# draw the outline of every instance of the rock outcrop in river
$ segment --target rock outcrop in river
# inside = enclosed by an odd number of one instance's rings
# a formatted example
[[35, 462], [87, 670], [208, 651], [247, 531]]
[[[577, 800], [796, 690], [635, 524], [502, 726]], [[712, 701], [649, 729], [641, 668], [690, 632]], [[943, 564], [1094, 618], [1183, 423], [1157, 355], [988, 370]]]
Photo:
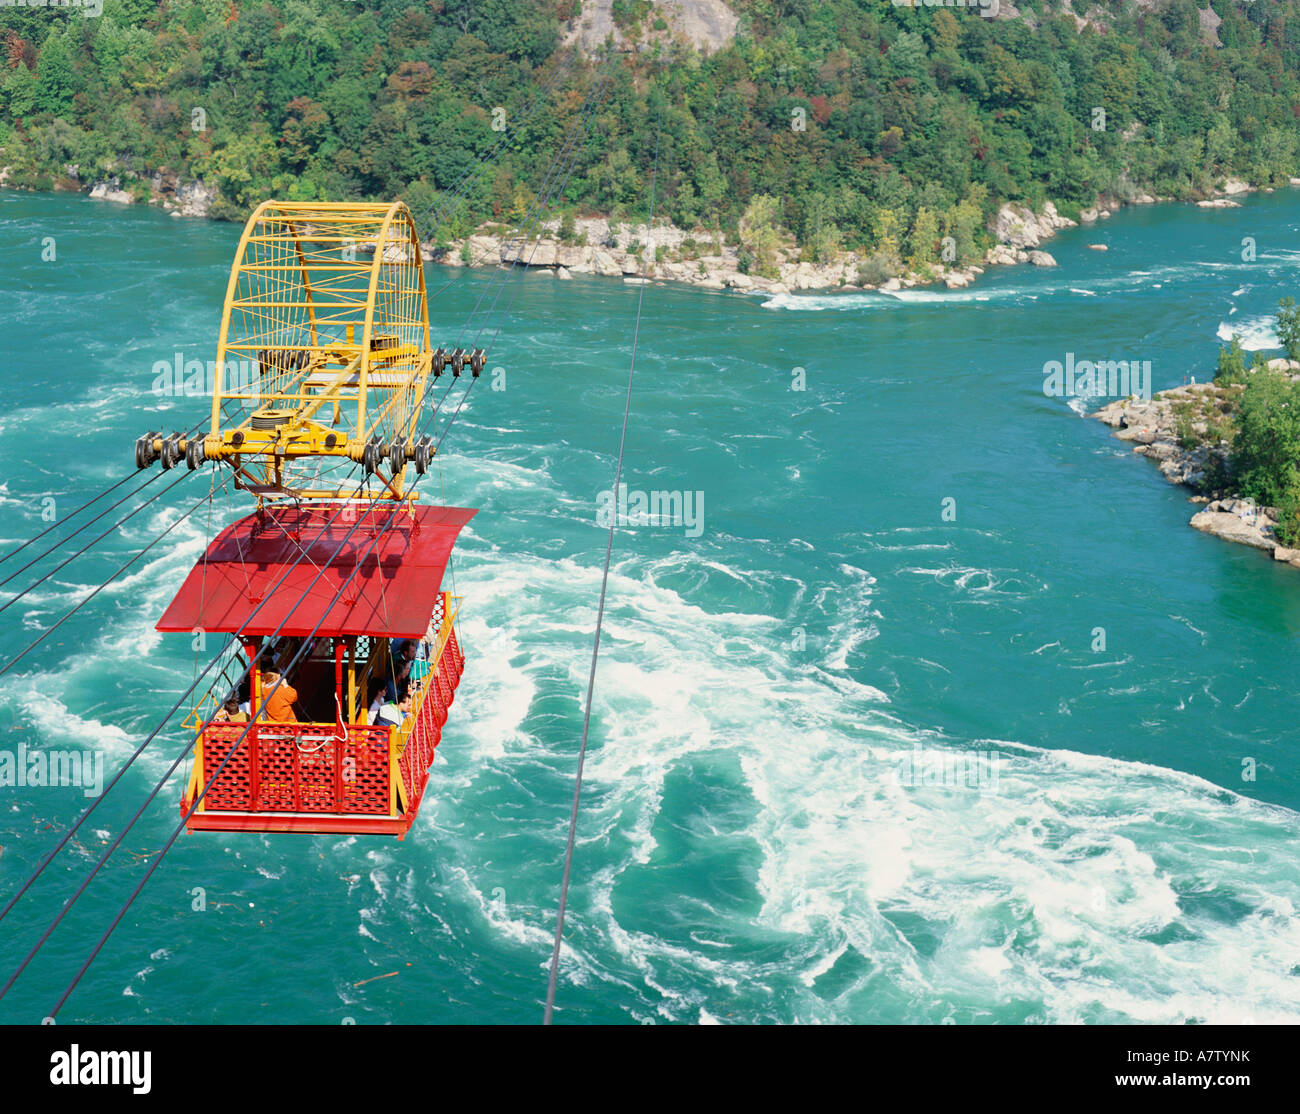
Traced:
[[[1194, 492], [1191, 501], [1204, 506], [1189, 519], [1191, 527], [1220, 538], [1261, 550], [1300, 569], [1300, 550], [1283, 546], [1275, 537], [1280, 515], [1277, 508], [1257, 506], [1253, 501], [1220, 494], [1216, 498], [1203, 492], [1229, 447], [1221, 436], [1223, 418], [1231, 410], [1235, 388], [1193, 383], [1154, 394], [1150, 400], [1132, 396], [1109, 403], [1091, 415], [1112, 427], [1116, 438], [1133, 443], [1134, 451], [1156, 462], [1162, 475], [1170, 482], [1188, 487]], [[1298, 377], [1300, 362], [1276, 359], [1269, 366]]]

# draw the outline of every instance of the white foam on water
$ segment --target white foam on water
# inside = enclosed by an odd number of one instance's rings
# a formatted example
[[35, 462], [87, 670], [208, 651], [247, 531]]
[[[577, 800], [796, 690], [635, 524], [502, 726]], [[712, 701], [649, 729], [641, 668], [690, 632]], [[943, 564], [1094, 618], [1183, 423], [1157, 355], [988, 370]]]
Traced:
[[[781, 645], [782, 618], [709, 611], [658, 583], [630, 560], [613, 571], [595, 702], [580, 839], [588, 873], [575, 879], [564, 979], [641, 995], [653, 1017], [693, 1021], [738, 986], [756, 989], [787, 1020], [897, 1020], [897, 999], [913, 1002], [908, 1020], [987, 1019], [1014, 1002], [1026, 1017], [1052, 1022], [1300, 1020], [1300, 926], [1288, 911], [1300, 906], [1300, 872], [1288, 850], [1300, 832], [1300, 818], [1169, 769], [1013, 743], [948, 740], [891, 717], [880, 693], [847, 674], [836, 653], [825, 669], [802, 667]], [[468, 601], [465, 640], [476, 645], [452, 716], [467, 715], [426, 809], [432, 823], [451, 822], [486, 769], [515, 770], [522, 784], [539, 762], [571, 772], [575, 740], [532, 735], [528, 709], [540, 696], [563, 696], [580, 715], [600, 570], [573, 562], [475, 552], [459, 575]], [[724, 906], [708, 913], [716, 935], [756, 941], [753, 952], [664, 937], [621, 923], [616, 896], [624, 871], [652, 860], [668, 774], [685, 762], [712, 761], [734, 755], [757, 813], [746, 833], [760, 849], [758, 916]], [[541, 952], [549, 942], [537, 916], [554, 897], [546, 878], [522, 900], [495, 903], [470, 854], [460, 882], [496, 936]], [[896, 775], [918, 746], [942, 755], [998, 751], [997, 791], [900, 784]], [[964, 594], [1011, 595], [1035, 588], [994, 570], [954, 566], [910, 569]], [[849, 567], [841, 575], [855, 587], [837, 599], [850, 623], [864, 629], [876, 607], [869, 572]], [[817, 989], [850, 951], [869, 960], [831, 999]], [[538, 862], [554, 863], [568, 816], [557, 814]], [[873, 1013], [882, 981], [891, 991]]]
[[938, 583], [972, 597], [993, 596], [1010, 599], [1025, 599], [1030, 592], [1042, 592], [1046, 587], [1046, 583], [1041, 581], [1031, 585], [1026, 582], [1024, 571], [1000, 572], [996, 570], [955, 565], [941, 567], [908, 567], [899, 571], [909, 574], [931, 577]]
[[762, 308], [798, 311], [820, 311], [889, 310], [905, 304], [954, 303], [980, 303], [1015, 299], [1024, 296], [1017, 290], [1001, 290], [991, 291], [932, 289], [918, 287], [909, 290], [830, 294], [805, 294], [791, 293], [772, 295], [761, 303]]
[[842, 592], [845, 599], [840, 601], [836, 613], [842, 617], [832, 624], [828, 633], [825, 666], [831, 670], [845, 670], [848, 666], [848, 658], [858, 647], [877, 638], [880, 632], [875, 620], [881, 617], [872, 600], [877, 579], [866, 571], [848, 564], [840, 564], [839, 571], [844, 578]]
[[[1284, 850], [1300, 829], [1296, 815], [1231, 795], [1195, 777], [1140, 764], [1004, 744], [996, 793], [900, 785], [892, 775], [908, 757], [908, 749], [798, 735], [775, 756], [747, 754], [747, 781], [763, 805], [758, 834], [764, 850], [762, 923], [822, 942], [826, 954], [848, 944], [875, 963], [910, 1001], [957, 1003], [971, 1019], [1008, 1001], [1026, 1001], [1040, 1021], [1240, 1021], [1244, 1015], [1291, 1023], [1300, 1018], [1300, 990], [1291, 971], [1300, 959], [1300, 927], [1289, 915], [1300, 893], [1300, 875]], [[1223, 895], [1240, 908], [1230, 924], [1221, 913], [1182, 905], [1197, 892]], [[1262, 860], [1267, 864], [1243, 878], [1239, 863]], [[1222, 852], [1206, 845], [1209, 834], [1226, 845]]]
[[1240, 320], [1236, 323], [1220, 322], [1215, 335], [1224, 342], [1230, 342], [1234, 334], [1241, 336], [1241, 347], [1247, 351], [1280, 348], [1281, 342], [1276, 333], [1276, 317], [1272, 315], [1260, 315]]
[[33, 685], [26, 677], [15, 685], [18, 705], [35, 730], [42, 745], [76, 743], [88, 749], [102, 749], [114, 755], [128, 751], [132, 737], [120, 728], [89, 716], [75, 714], [55, 695], [42, 685]]

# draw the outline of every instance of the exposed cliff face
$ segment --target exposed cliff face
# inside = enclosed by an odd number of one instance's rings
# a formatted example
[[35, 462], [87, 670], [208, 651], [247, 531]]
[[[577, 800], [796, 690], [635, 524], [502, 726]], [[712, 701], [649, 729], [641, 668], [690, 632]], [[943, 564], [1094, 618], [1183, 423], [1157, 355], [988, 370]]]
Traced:
[[[564, 42], [577, 44], [588, 52], [597, 49], [611, 36], [616, 46], [630, 47], [636, 43], [669, 40], [675, 36], [683, 38], [700, 50], [716, 51], [734, 39], [740, 17], [721, 0], [652, 0], [653, 10], [641, 24], [633, 42], [614, 22], [612, 11], [613, 0], [584, 0], [579, 15], [569, 22]], [[662, 28], [655, 27], [658, 20], [666, 25]]]
[[165, 201], [164, 206], [172, 210], [174, 215], [203, 218], [208, 216], [212, 206], [218, 196], [216, 188], [205, 185], [202, 181], [193, 181], [180, 184], [176, 187], [173, 200], [169, 202]]
[[[566, 278], [577, 272], [632, 280], [645, 274], [648, 278], [686, 283], [703, 289], [749, 291], [777, 294], [806, 290], [879, 290], [886, 293], [942, 281], [949, 290], [967, 287], [989, 266], [1023, 264], [1054, 268], [1057, 259], [1039, 246], [1061, 230], [1107, 218], [1122, 203], [1112, 198], [1103, 206], [1081, 212], [1080, 223], [1063, 216], [1049, 200], [1039, 214], [1014, 201], [1002, 205], [987, 226], [997, 242], [987, 250], [980, 266], [931, 264], [924, 273], [907, 273], [867, 284], [859, 280], [868, 256], [843, 250], [827, 261], [799, 259], [800, 249], [788, 232], [774, 256], [776, 274], [760, 275], [742, 270], [741, 251], [709, 231], [688, 231], [660, 221], [650, 228], [602, 218], [577, 218], [572, 236], [562, 242], [557, 219], [544, 223], [540, 241], [534, 228], [520, 250], [516, 231], [490, 225], [440, 248], [425, 244], [425, 259], [451, 266], [490, 266], [516, 262]], [[174, 216], [209, 217], [220, 198], [219, 191], [201, 181], [179, 182], [175, 174], [161, 170], [147, 180], [150, 203], [159, 203]], [[116, 177], [89, 184], [90, 197], [126, 203], [138, 200]], [[1239, 195], [1252, 187], [1231, 178], [1222, 187], [1228, 195]], [[1146, 204], [1168, 199], [1134, 192], [1127, 203]], [[66, 188], [78, 188], [74, 166]], [[1104, 243], [1087, 246], [1105, 251]]]
[[1026, 207], [1015, 203], [1004, 204], [991, 222], [990, 229], [1000, 243], [1017, 250], [1039, 247], [1042, 241], [1055, 235], [1058, 230], [1077, 226], [1077, 222], [1058, 214], [1054, 204], [1048, 201], [1042, 214], [1036, 214]]

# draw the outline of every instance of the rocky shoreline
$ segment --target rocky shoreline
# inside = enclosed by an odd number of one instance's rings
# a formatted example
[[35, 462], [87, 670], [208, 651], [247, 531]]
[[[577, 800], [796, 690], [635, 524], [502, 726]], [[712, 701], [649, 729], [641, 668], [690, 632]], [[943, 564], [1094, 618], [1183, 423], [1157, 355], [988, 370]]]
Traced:
[[[521, 244], [511, 230], [481, 231], [438, 248], [424, 248], [426, 260], [452, 266], [476, 266], [519, 261], [533, 269], [549, 271], [562, 280], [579, 273], [637, 281], [641, 278], [685, 283], [700, 289], [774, 295], [814, 290], [891, 292], [942, 281], [950, 290], [964, 287], [985, 271], [983, 266], [951, 267], [936, 262], [928, 275], [907, 274], [876, 284], [858, 283], [859, 269], [867, 260], [853, 253], [841, 253], [835, 262], [817, 263], [788, 257], [795, 252], [777, 252], [777, 278], [751, 274], [741, 269], [741, 246], [725, 244], [712, 234], [687, 231], [666, 223], [654, 225], [612, 222], [604, 218], [576, 218], [568, 238], [560, 238], [560, 221], [545, 222], [541, 237]], [[1039, 266], [1056, 266], [1055, 258], [1038, 247], [1042, 241], [1076, 222], [1060, 215], [1050, 201], [1041, 215], [1010, 203], [1002, 207], [991, 227], [999, 242], [985, 254], [984, 265], [1027, 263]], [[644, 258], [652, 247], [655, 259]]]
[[[874, 291], [885, 293], [940, 283], [950, 290], [967, 287], [990, 266], [1021, 264], [1050, 267], [1058, 263], [1041, 245], [1063, 229], [1105, 220], [1125, 204], [1150, 204], [1175, 200], [1134, 191], [1128, 199], [1106, 198], [1080, 213], [1078, 222], [1063, 215], [1050, 200], [1039, 214], [1013, 201], [1003, 204], [987, 228], [997, 242], [983, 254], [981, 265], [949, 266], [937, 261], [920, 273], [910, 271], [874, 284], [859, 281], [866, 255], [840, 251], [832, 261], [816, 262], [801, 259], [792, 238], [775, 253], [775, 275], [759, 275], [742, 268], [742, 247], [725, 243], [718, 232], [688, 231], [660, 221], [653, 226], [595, 218], [577, 218], [564, 230], [559, 220], [548, 221], [521, 246], [516, 229], [486, 224], [464, 238], [424, 247], [425, 260], [448, 266], [495, 266], [517, 262], [537, 272], [565, 280], [579, 273], [639, 282], [641, 277], [684, 284], [705, 290], [778, 295], [801, 291], [857, 292]], [[208, 218], [218, 191], [201, 181], [180, 182], [174, 173], [158, 172], [127, 190], [117, 177], [85, 183], [76, 165], [67, 165], [64, 179], [54, 183], [55, 190], [79, 190], [98, 200], [159, 205], [174, 217]], [[1218, 196], [1194, 202], [1206, 208], [1239, 207], [1235, 198], [1255, 189], [1239, 179], [1228, 178]], [[0, 167], [0, 187], [6, 184], [8, 167]], [[1088, 248], [1105, 252], [1107, 245], [1093, 243]], [[1291, 185], [1300, 187], [1300, 178], [1291, 178]]]
[[[1188, 501], [1203, 507], [1190, 518], [1189, 526], [1228, 541], [1247, 545], [1269, 554], [1273, 559], [1300, 568], [1300, 550], [1283, 546], [1275, 537], [1280, 515], [1277, 508], [1256, 506], [1253, 501], [1218, 493], [1216, 498], [1203, 493], [1207, 470], [1213, 465], [1212, 456], [1226, 454], [1227, 446], [1210, 426], [1230, 403], [1234, 388], [1194, 383], [1156, 393], [1148, 400], [1134, 396], [1108, 403], [1090, 416], [1111, 426], [1117, 439], [1133, 443], [1134, 452], [1156, 462], [1161, 474], [1171, 483], [1187, 487], [1193, 492]], [[1300, 362], [1277, 358], [1268, 363], [1271, 368], [1288, 373], [1293, 379], [1300, 378]], [[1189, 447], [1184, 443], [1189, 432], [1197, 443]]]
[[[1175, 200], [1136, 191], [1126, 203], [1112, 197], [1080, 213], [1079, 222], [1063, 216], [1049, 200], [1040, 214], [1014, 202], [1004, 203], [987, 227], [997, 242], [985, 252], [981, 265], [951, 266], [935, 263], [924, 273], [908, 272], [876, 284], [858, 282], [867, 257], [849, 252], [839, 253], [833, 262], [817, 263], [797, 259], [797, 248], [776, 252], [776, 278], [741, 271], [741, 247], [722, 243], [714, 234], [687, 231], [663, 222], [653, 228], [600, 218], [575, 218], [570, 236], [561, 239], [559, 220], [545, 223], [541, 239], [527, 241], [520, 253], [518, 239], [512, 230], [480, 231], [437, 248], [424, 248], [427, 260], [452, 266], [493, 265], [517, 261], [567, 280], [574, 274], [591, 274], [637, 281], [643, 273], [650, 279], [685, 283], [700, 289], [777, 295], [800, 291], [822, 290], [837, 292], [877, 291], [887, 293], [941, 282], [949, 289], [963, 289], [990, 266], [1021, 264], [1053, 267], [1059, 264], [1041, 245], [1062, 230], [1107, 219], [1125, 204], [1145, 205]], [[1235, 198], [1256, 189], [1240, 179], [1227, 178], [1218, 197], [1195, 202], [1202, 207], [1240, 207]], [[1107, 251], [1106, 244], [1088, 244], [1089, 249]], [[647, 245], [654, 248], [654, 258], [646, 260]], [[1291, 186], [1300, 186], [1300, 178], [1291, 178]]]

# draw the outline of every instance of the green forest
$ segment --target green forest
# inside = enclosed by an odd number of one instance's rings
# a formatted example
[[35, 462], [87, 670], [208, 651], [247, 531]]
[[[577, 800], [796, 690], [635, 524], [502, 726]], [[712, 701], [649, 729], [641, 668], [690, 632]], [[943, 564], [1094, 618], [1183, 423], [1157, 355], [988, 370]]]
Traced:
[[349, 200], [400, 196], [422, 213], [500, 141], [492, 110], [503, 107], [509, 149], [433, 237], [460, 236], [485, 221], [519, 219], [591, 86], [608, 69], [613, 80], [588, 126], [564, 202], [572, 212], [644, 217], [658, 133], [660, 212], [682, 228], [710, 230], [733, 241], [743, 227], [758, 246], [785, 229], [814, 261], [848, 248], [871, 256], [883, 274], [931, 257], [940, 236], [954, 238], [958, 262], [971, 262], [987, 242], [986, 220], [1002, 201], [1053, 202], [1069, 217], [1102, 199], [1123, 202], [1142, 192], [1178, 198], [1202, 197], [1230, 174], [1265, 187], [1300, 173], [1300, 0], [1202, 0], [1222, 21], [1206, 34], [1195, 0], [1101, 0], [1086, 7], [1106, 14], [1081, 31], [1055, 0], [1018, 0], [1018, 18], [1002, 19], [880, 0], [730, 0], [740, 19], [735, 41], [710, 56], [672, 46], [650, 3], [617, 0], [613, 17], [644, 50], [573, 59], [561, 39], [581, 0], [102, 0], [102, 15], [69, 7], [0, 6], [0, 143], [11, 186], [76, 189], [111, 175], [144, 198], [153, 174], [202, 181], [220, 190], [213, 216], [240, 220], [260, 198]]

